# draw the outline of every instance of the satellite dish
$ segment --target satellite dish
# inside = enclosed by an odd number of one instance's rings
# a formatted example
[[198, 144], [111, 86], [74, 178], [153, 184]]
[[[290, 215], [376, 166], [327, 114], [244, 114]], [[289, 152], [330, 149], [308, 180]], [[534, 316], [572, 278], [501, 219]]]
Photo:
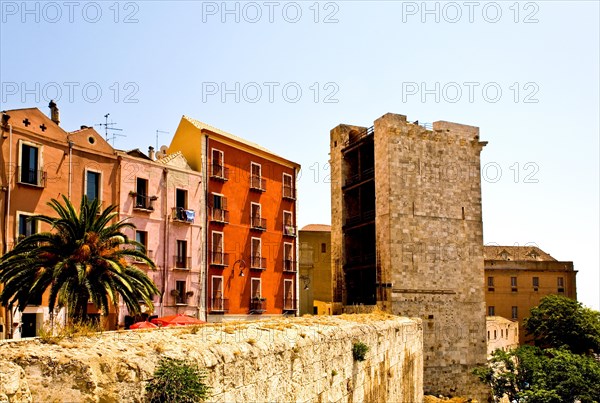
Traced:
[[167, 154], [168, 148], [166, 145], [162, 145], [164, 146], [161, 146], [157, 154], [156, 155], [157, 159], [160, 159], [166, 156]]

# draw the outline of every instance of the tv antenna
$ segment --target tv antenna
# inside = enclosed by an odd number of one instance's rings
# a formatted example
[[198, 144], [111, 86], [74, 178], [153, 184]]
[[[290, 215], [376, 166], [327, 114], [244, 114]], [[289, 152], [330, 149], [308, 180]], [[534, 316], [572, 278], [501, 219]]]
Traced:
[[162, 134], [168, 134], [169, 132], [158, 130], [156, 130], [156, 150], [158, 150], [158, 145], [159, 143], [158, 144], [159, 133]]
[[[123, 129], [118, 128], [114, 127], [112, 127], [118, 123], [112, 122], [108, 123], [108, 117], [111, 113], [106, 113], [108, 114], [104, 115], [105, 119], [105, 123], [101, 123], [94, 125], [97, 126], [102, 126], [104, 127], [105, 135], [105, 140], [108, 142], [112, 140], [113, 141], [113, 145], [114, 147], [114, 142], [117, 136], [123, 137], [127, 137], [123, 134], [115, 133], [112, 132], [115, 131], [123, 131]], [[111, 131], [110, 133], [111, 137], [109, 139], [109, 131]]]

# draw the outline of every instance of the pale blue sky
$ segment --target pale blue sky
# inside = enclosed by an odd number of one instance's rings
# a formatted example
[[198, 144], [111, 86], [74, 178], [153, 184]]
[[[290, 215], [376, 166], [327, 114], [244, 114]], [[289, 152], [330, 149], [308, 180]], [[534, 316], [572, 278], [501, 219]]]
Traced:
[[[477, 2], [428, 2], [425, 10], [422, 2], [227, 2], [228, 14], [224, 14], [223, 2], [163, 1], [54, 3], [28, 2], [25, 10], [21, 1], [2, 1], [0, 37], [0, 110], [36, 106], [46, 113], [48, 101], [60, 91], [61, 124], [68, 130], [104, 121], [107, 112], [128, 137], [116, 139], [115, 147], [143, 149], [155, 144], [155, 130], [169, 131], [159, 141], [167, 145], [183, 113], [256, 142], [301, 164], [299, 225], [330, 222], [329, 185], [326, 181], [330, 129], [343, 122], [367, 126], [384, 113], [395, 112], [423, 122], [446, 120], [479, 126], [482, 140], [490, 142], [482, 154], [482, 164], [488, 168], [483, 178], [484, 242], [513, 245], [534, 243], [560, 260], [573, 260], [578, 271], [579, 300], [599, 310], [599, 10], [597, 1]], [[234, 92], [221, 99], [221, 83]], [[422, 100], [422, 89], [433, 90]], [[299, 87], [303, 93], [293, 102]], [[503, 172], [495, 179], [497, 167]]]

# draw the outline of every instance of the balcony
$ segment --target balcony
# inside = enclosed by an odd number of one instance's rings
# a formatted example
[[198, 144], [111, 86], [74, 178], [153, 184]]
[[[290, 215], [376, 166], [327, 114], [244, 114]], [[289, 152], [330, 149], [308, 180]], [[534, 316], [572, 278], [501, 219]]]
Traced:
[[225, 298], [211, 298], [210, 303], [209, 309], [209, 313], [225, 313], [229, 311], [229, 300]]
[[183, 207], [173, 207], [172, 210], [172, 219], [174, 222], [193, 223], [195, 218], [195, 211], [182, 208]]
[[41, 170], [34, 170], [19, 166], [18, 169], [18, 183], [42, 188], [46, 187], [47, 175], [45, 171]]
[[360, 173], [347, 177], [344, 183], [344, 188], [346, 188], [358, 183], [374, 178], [374, 168], [372, 167], [368, 169], [366, 169]]
[[296, 311], [297, 309], [296, 304], [296, 300], [291, 298], [285, 298], [283, 304], [283, 311]]
[[250, 189], [253, 190], [263, 192], [266, 190], [266, 180], [258, 176], [251, 176], [250, 179]]
[[172, 266], [176, 269], [183, 270], [190, 270], [191, 268], [191, 257], [190, 257], [175, 255], [174, 257], [173, 255], [174, 262], [174, 266]]
[[216, 164], [212, 164], [211, 175], [210, 174], [211, 179], [217, 180], [220, 181], [227, 181], [229, 178], [229, 169], [222, 165]]
[[290, 186], [283, 186], [283, 198], [293, 200], [297, 199], [296, 198], [296, 189]]
[[374, 132], [374, 126], [372, 126], [355, 135], [349, 137], [349, 139], [344, 143], [342, 151], [344, 152], [346, 151], [354, 145], [358, 143], [362, 140], [373, 136]]
[[210, 253], [211, 257], [211, 265], [216, 266], [229, 266], [229, 254], [220, 252], [212, 252]]
[[297, 271], [296, 268], [296, 261], [292, 260], [287, 260], [287, 259], [283, 261], [283, 271], [285, 272], [294, 273]]
[[130, 196], [134, 198], [134, 203], [133, 210], [135, 211], [150, 212], [154, 210], [153, 202], [159, 198], [156, 196], [148, 196], [134, 192], [129, 192]]
[[284, 224], [283, 227], [283, 235], [286, 236], [295, 237], [297, 233], [296, 228], [296, 227], [290, 224]]
[[364, 211], [354, 215], [346, 218], [345, 222], [344, 227], [351, 227], [363, 223], [367, 222], [371, 222], [375, 220], [375, 210], [371, 210], [367, 211]]
[[229, 223], [229, 212], [228, 210], [212, 208], [210, 218], [211, 222], [216, 223], [224, 224]]
[[266, 298], [251, 298], [250, 303], [250, 313], [259, 314], [261, 314], [266, 311]]
[[266, 258], [263, 258], [259, 256], [251, 256], [250, 259], [250, 269], [257, 270], [266, 270]]
[[250, 219], [251, 228], [254, 229], [262, 231], [266, 231], [267, 226], [266, 219], [259, 217], [252, 216]]

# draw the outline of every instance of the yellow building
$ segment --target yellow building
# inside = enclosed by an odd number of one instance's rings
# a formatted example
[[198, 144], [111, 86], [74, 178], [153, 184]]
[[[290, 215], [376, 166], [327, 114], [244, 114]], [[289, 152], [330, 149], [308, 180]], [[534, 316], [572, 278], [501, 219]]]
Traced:
[[328, 315], [341, 313], [341, 304], [333, 304], [333, 287], [331, 263], [331, 226], [323, 224], [308, 224], [299, 231], [300, 255], [300, 314], [309, 314]]
[[537, 247], [527, 246], [484, 246], [484, 257], [487, 315], [492, 316], [498, 315], [519, 322], [519, 340], [520, 344], [528, 343], [529, 339], [526, 335], [523, 326], [523, 319], [529, 316], [531, 308], [537, 306], [542, 298], [547, 295], [554, 294], [576, 299], [576, 272], [573, 267], [573, 262], [567, 261], [558, 261], [550, 255]]

